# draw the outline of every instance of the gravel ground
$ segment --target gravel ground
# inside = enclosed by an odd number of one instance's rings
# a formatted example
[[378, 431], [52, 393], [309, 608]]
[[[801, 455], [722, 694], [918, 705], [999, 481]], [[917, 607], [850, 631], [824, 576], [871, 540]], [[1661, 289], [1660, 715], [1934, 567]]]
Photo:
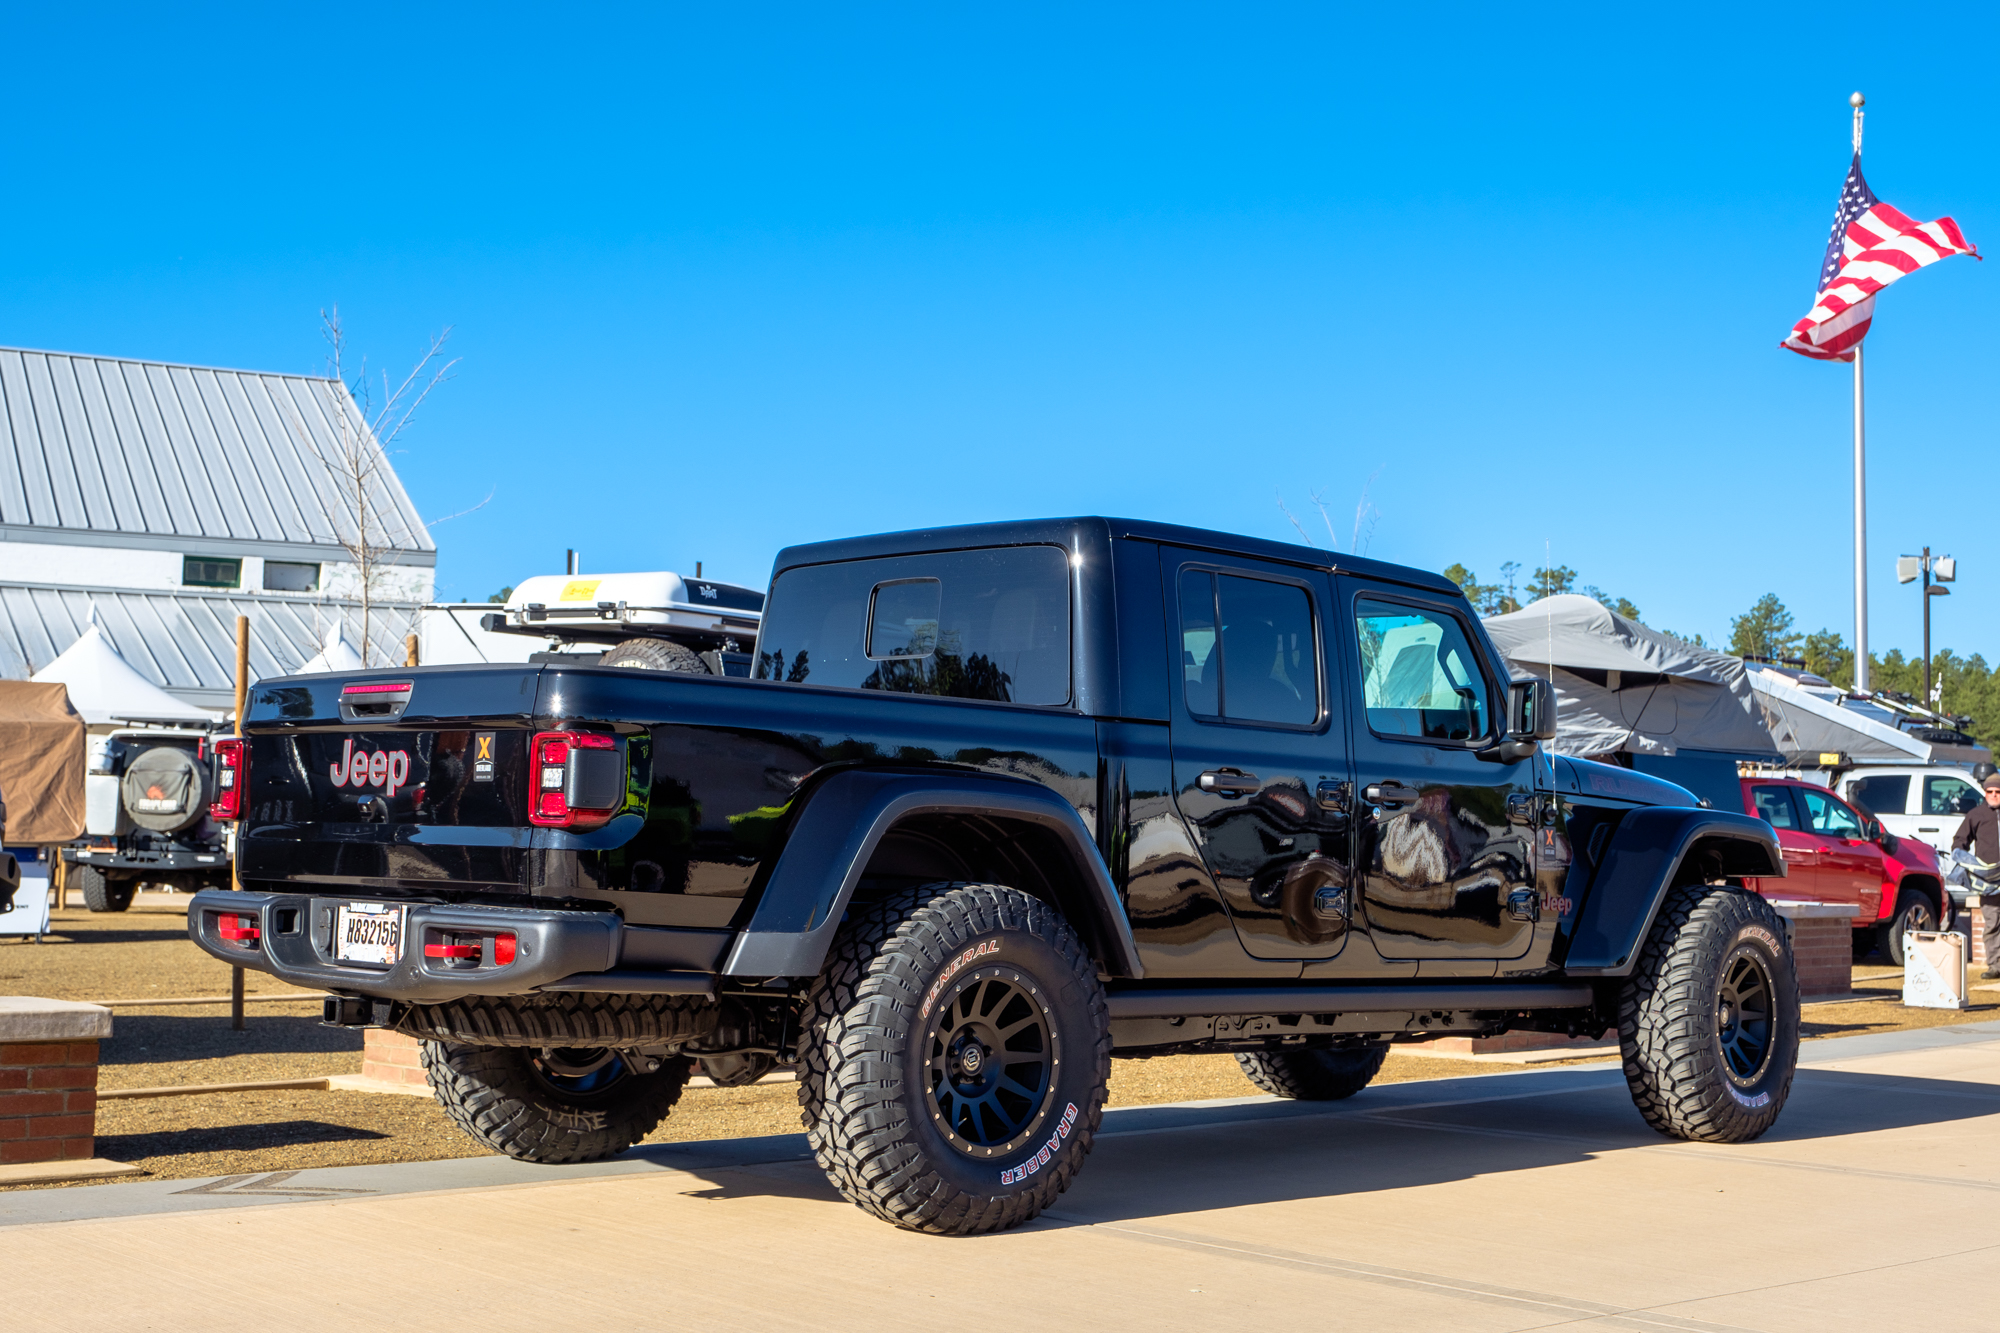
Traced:
[[[152, 1178], [179, 1178], [482, 1155], [483, 1151], [424, 1097], [339, 1091], [291, 1090], [105, 1101], [98, 1110], [98, 1155], [142, 1166]], [[231, 1031], [226, 1005], [120, 1009], [102, 1055], [100, 1085], [106, 1089], [298, 1078], [360, 1072], [361, 1034], [320, 1025], [317, 1000], [251, 1005], [245, 1032]], [[0, 992], [84, 1000], [227, 995], [230, 970], [185, 939], [184, 903], [144, 903], [121, 915], [57, 912], [44, 944], [0, 942]], [[649, 1143], [799, 1133], [795, 1086], [787, 1081], [742, 1089], [690, 1089]], [[1870, 998], [1809, 1007], [1803, 1029], [1808, 1039], [2000, 1018], [2000, 991], [1976, 991], [1967, 1011], [1905, 1009], [1899, 1004], [1901, 971], [1876, 964], [1855, 967], [1855, 990]], [[1111, 1106], [1255, 1095], [1257, 1091], [1227, 1054], [1113, 1061]], [[1377, 1081], [1395, 1082], [1507, 1072], [1527, 1065], [1392, 1053]], [[254, 971], [245, 979], [250, 994], [307, 994]]]

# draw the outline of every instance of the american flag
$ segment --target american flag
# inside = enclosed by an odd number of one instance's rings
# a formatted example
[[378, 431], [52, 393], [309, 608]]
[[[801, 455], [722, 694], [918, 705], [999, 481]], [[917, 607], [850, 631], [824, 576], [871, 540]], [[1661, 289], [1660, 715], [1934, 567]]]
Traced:
[[1962, 253], [1980, 257], [1950, 216], [1919, 224], [1873, 196], [1863, 176], [1858, 152], [1843, 185], [1822, 267], [1815, 305], [1780, 345], [1814, 359], [1851, 361], [1871, 325], [1875, 295], [1896, 279], [1943, 258]]

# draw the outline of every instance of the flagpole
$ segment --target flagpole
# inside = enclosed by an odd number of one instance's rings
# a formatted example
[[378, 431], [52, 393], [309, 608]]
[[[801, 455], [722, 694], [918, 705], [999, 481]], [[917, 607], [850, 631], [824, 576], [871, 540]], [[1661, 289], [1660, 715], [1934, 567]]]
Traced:
[[[1862, 346], [1857, 343], [1854, 348], [1854, 482], [1855, 648], [1854, 689], [1869, 692], [1869, 671], [1866, 540], [1864, 388]], [[1864, 96], [1857, 90], [1849, 98], [1853, 111], [1852, 143], [1856, 159], [1861, 154]]]

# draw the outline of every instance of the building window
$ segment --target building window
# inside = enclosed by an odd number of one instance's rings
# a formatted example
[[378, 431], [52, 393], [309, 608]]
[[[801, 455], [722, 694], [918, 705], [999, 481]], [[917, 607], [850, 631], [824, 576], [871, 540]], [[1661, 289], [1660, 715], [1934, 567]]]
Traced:
[[184, 556], [182, 583], [194, 587], [234, 588], [240, 585], [241, 560], [193, 556]]
[[263, 586], [265, 590], [293, 592], [314, 592], [318, 590], [321, 566], [317, 563], [285, 562], [267, 560], [264, 565]]

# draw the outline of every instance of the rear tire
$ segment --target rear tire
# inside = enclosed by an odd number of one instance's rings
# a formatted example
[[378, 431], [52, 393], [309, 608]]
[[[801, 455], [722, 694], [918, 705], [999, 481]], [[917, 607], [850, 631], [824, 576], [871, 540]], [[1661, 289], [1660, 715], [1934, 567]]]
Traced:
[[1388, 1043], [1377, 1043], [1359, 1047], [1286, 1050], [1237, 1053], [1240, 1068], [1252, 1083], [1270, 1094], [1293, 1099], [1321, 1101], [1347, 1099], [1365, 1088], [1381, 1069], [1388, 1052]]
[[620, 1051], [587, 1048], [546, 1050], [512, 1047], [474, 1046], [426, 1040], [422, 1047], [421, 1061], [436, 1098], [449, 1117], [475, 1139], [498, 1152], [525, 1161], [550, 1164], [595, 1161], [618, 1154], [644, 1138], [666, 1117], [685, 1087], [692, 1064], [685, 1058], [666, 1058], [651, 1072], [640, 1072], [638, 1058]]
[[1620, 1001], [1619, 1034], [1625, 1075], [1637, 1109], [1653, 1128], [1673, 1137], [1712, 1142], [1744, 1142], [1758, 1137], [1774, 1124], [1786, 1101], [1796, 1067], [1799, 1039], [1798, 981], [1782, 920], [1763, 898], [1735, 886], [1700, 884], [1670, 889]]
[[76, 865], [74, 870], [88, 910], [95, 913], [108, 912], [124, 912], [130, 908], [137, 885], [135, 881], [128, 879], [112, 879], [102, 870], [94, 866]]
[[620, 642], [605, 653], [599, 662], [600, 666], [633, 668], [696, 674], [710, 674], [708, 667], [694, 650], [684, 645], [667, 640], [648, 638], [635, 638]]
[[1053, 908], [1015, 889], [996, 884], [944, 884], [907, 890], [851, 912], [810, 995], [801, 1035], [799, 1100], [815, 1157], [837, 1189], [860, 1208], [908, 1230], [955, 1235], [999, 1231], [1033, 1219], [1068, 1186], [1089, 1151], [1106, 1096], [1110, 1051], [1108, 1010], [1096, 966], [1073, 930]]
[[1886, 960], [1898, 968], [1905, 965], [1903, 937], [1907, 931], [1935, 931], [1940, 929], [1937, 907], [1921, 890], [1905, 889], [1899, 894], [1895, 915], [1880, 927], [1879, 947]]

